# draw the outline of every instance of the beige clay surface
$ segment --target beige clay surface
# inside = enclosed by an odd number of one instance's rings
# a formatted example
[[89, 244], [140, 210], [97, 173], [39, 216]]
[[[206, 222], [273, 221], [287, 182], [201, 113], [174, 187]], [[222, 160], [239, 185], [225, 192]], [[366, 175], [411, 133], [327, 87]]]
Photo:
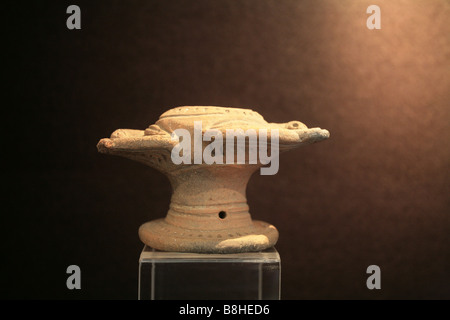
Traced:
[[[213, 253], [229, 253], [257, 251], [273, 246], [278, 241], [278, 231], [274, 226], [262, 221], [252, 220], [246, 198], [246, 186], [252, 174], [263, 166], [258, 159], [258, 163], [249, 163], [249, 145], [245, 147], [246, 157], [245, 163], [225, 163], [226, 155], [225, 138], [227, 129], [241, 129], [245, 131], [252, 128], [258, 134], [260, 129], [267, 130], [270, 143], [271, 129], [279, 129], [279, 153], [329, 138], [329, 131], [319, 128], [309, 128], [298, 120], [285, 123], [268, 123], [256, 112], [249, 109], [222, 107], [196, 106], [186, 106], [171, 109], [161, 115], [158, 121], [144, 130], [120, 129], [113, 132], [110, 138], [101, 139], [97, 146], [99, 152], [125, 157], [145, 164], [162, 172], [169, 178], [173, 190], [169, 209], [166, 217], [145, 223], [139, 229], [140, 239], [149, 246], [160, 250], [186, 252]], [[217, 130], [223, 134], [223, 164], [193, 164], [176, 164], [172, 161], [171, 152], [179, 142], [171, 138], [175, 129], [187, 129], [194, 138], [194, 121], [201, 121], [203, 134], [208, 130]], [[203, 140], [202, 151], [211, 143]], [[194, 159], [194, 147], [192, 142], [192, 159]]]

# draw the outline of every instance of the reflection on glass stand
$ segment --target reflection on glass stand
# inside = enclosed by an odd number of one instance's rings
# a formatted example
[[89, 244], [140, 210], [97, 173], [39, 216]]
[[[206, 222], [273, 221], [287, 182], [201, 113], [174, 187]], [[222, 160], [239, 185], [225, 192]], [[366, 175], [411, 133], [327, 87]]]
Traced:
[[191, 300], [195, 299], [202, 300], [225, 299], [276, 300], [280, 299], [281, 260], [277, 250], [273, 247], [260, 252], [255, 252], [231, 254], [206, 254], [167, 252], [161, 251], [145, 246], [139, 260], [139, 275], [138, 298], [142, 300], [157, 300], [168, 299]]

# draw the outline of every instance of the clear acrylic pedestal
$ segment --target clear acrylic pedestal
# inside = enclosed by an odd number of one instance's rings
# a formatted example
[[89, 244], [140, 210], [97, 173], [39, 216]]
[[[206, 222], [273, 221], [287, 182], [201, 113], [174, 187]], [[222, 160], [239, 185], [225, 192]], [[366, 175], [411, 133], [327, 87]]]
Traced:
[[231, 254], [206, 254], [167, 252], [161, 251], [145, 246], [140, 256], [139, 263], [139, 277], [138, 300], [270, 300], [280, 300], [281, 261], [277, 250], [273, 247], [260, 252], [255, 252]]

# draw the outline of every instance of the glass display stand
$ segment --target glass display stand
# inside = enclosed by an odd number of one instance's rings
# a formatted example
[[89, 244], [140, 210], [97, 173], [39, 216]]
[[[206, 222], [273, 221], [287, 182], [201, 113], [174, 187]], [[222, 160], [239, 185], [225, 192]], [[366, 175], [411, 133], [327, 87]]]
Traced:
[[138, 300], [235, 300], [240, 299], [257, 300], [280, 300], [281, 259], [278, 252], [274, 247], [258, 252], [230, 254], [206, 254], [167, 252], [161, 251], [145, 246], [140, 256], [139, 263], [139, 277]]

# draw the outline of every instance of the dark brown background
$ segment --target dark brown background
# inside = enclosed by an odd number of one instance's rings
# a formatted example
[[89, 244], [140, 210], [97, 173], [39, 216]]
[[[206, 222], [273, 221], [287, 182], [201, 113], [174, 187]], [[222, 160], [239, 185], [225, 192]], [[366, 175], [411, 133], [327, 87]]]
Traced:
[[[30, 298], [137, 299], [138, 258], [142, 247], [136, 232], [142, 222], [164, 216], [170, 200], [170, 185], [161, 173], [131, 161], [97, 154], [96, 142], [118, 128], [144, 129], [168, 108], [183, 105], [209, 105], [251, 107], [273, 123], [300, 120], [310, 126], [319, 126], [332, 132], [330, 140], [282, 155], [279, 173], [274, 176], [254, 176], [248, 187], [248, 199], [253, 217], [273, 223], [281, 232], [277, 246], [282, 258], [282, 299], [411, 299], [450, 298], [450, 201], [450, 150], [448, 141], [450, 128], [450, 5], [448, 1], [332, 1], [192, 0], [186, 1], [76, 1], [82, 12], [82, 30], [69, 31], [65, 26], [69, 1], [41, 2], [6, 7], [7, 78], [6, 101], [3, 111], [3, 147], [5, 187], [2, 220], [1, 298]], [[65, 285], [67, 265], [78, 264], [82, 271], [82, 291], [68, 291]], [[366, 268], [373, 263], [381, 267], [382, 290], [366, 289]], [[366, 29], [366, 8], [373, 3], [381, 6], [381, 30]]]

